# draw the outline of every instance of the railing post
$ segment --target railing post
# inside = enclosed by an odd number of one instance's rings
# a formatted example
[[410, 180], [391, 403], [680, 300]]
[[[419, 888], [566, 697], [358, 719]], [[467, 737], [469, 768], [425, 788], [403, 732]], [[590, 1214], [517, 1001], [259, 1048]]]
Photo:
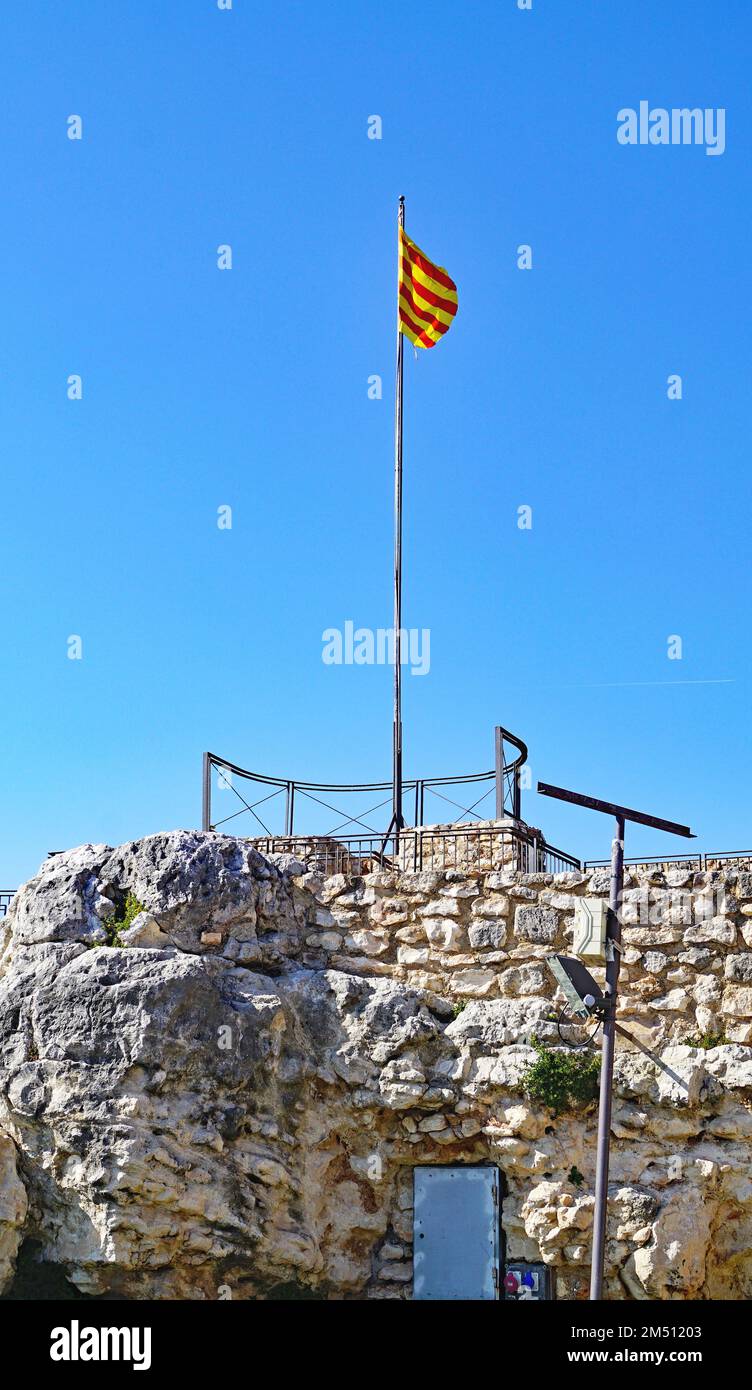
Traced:
[[202, 780], [202, 830], [208, 832], [211, 828], [211, 754], [205, 751], [203, 757]]
[[496, 801], [496, 819], [504, 819], [504, 787], [503, 783], [504, 771], [504, 760], [503, 731], [501, 726], [495, 726], [494, 746], [495, 750], [495, 779]]
[[287, 790], [286, 834], [290, 837], [293, 837], [294, 816], [295, 782], [289, 780]]

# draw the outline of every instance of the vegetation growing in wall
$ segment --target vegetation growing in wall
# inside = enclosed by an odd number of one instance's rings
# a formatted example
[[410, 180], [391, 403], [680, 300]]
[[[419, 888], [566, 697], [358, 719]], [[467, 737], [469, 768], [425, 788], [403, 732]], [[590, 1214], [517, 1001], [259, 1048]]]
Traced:
[[687, 1036], [684, 1040], [685, 1045], [704, 1050], [709, 1050], [713, 1048], [729, 1042], [723, 1031], [718, 1032], [706, 1031], [705, 1033], [695, 1036]]
[[146, 909], [133, 894], [129, 892], [126, 896], [124, 904], [121, 910], [116, 909], [116, 913], [105, 919], [102, 924], [108, 938], [106, 946], [119, 948], [124, 946], [120, 933], [130, 928], [135, 918]]
[[556, 1115], [593, 1101], [598, 1095], [600, 1069], [600, 1056], [589, 1053], [551, 1050], [533, 1036], [531, 1042], [538, 1055], [522, 1078], [523, 1089], [530, 1098], [544, 1104]]

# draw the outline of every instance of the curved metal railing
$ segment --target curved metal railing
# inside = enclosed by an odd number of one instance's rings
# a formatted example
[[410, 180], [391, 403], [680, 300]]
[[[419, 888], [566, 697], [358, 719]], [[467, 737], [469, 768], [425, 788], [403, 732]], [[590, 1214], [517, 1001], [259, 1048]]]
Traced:
[[[249, 814], [259, 835], [292, 837], [310, 833], [322, 838], [339, 838], [356, 829], [369, 835], [385, 833], [378, 827], [365, 821], [391, 805], [392, 783], [387, 781], [356, 784], [319, 783], [289, 778], [281, 778], [253, 772], [208, 751], [203, 758], [202, 829], [216, 830]], [[427, 797], [434, 797], [452, 809], [451, 820], [444, 815], [443, 824], [457, 824], [460, 820], [521, 819], [521, 794], [519, 773], [528, 756], [527, 746], [519, 737], [497, 725], [495, 733], [496, 766], [489, 771], [462, 775], [406, 779], [403, 783], [403, 812], [405, 823], [420, 826], [425, 824]], [[371, 806], [352, 813], [324, 798], [380, 793], [389, 793]], [[243, 805], [227, 815], [213, 816], [214, 780], [217, 790], [230, 789]], [[448, 787], [481, 787], [485, 789], [468, 806], [445, 794]], [[238, 789], [236, 780], [270, 790], [254, 800], [246, 799]], [[321, 825], [315, 825], [310, 806], [343, 818], [330, 826], [318, 815]], [[302, 829], [299, 810], [301, 799], [309, 804], [308, 829]], [[477, 810], [495, 791], [495, 803], [487, 808], [485, 816]], [[276, 811], [276, 827], [268, 823]], [[261, 806], [267, 808], [263, 815], [259, 814]]]
[[[373, 823], [373, 818], [387, 820], [392, 808], [392, 782], [383, 781], [354, 784], [319, 783], [255, 773], [213, 753], [204, 753], [202, 829], [249, 835], [265, 853], [287, 852], [314, 862], [324, 872], [359, 872], [379, 864], [405, 868], [494, 869], [504, 867], [533, 872], [578, 869], [581, 861], [547, 844], [540, 832], [525, 825], [521, 817], [521, 772], [529, 753], [523, 740], [497, 725], [495, 732], [495, 767], [488, 771], [463, 775], [405, 779], [403, 783], [403, 816], [408, 802], [410, 815], [405, 817], [405, 826], [397, 835]], [[231, 790], [241, 807], [216, 815], [215, 791]], [[448, 788], [473, 789], [461, 802], [448, 794]], [[362, 801], [354, 811], [341, 805], [342, 800], [355, 795]], [[381, 793], [385, 795], [363, 809], [362, 799]], [[258, 787], [262, 796], [246, 790]], [[301, 818], [301, 803], [305, 804], [306, 814]], [[436, 814], [433, 801], [441, 802]]]

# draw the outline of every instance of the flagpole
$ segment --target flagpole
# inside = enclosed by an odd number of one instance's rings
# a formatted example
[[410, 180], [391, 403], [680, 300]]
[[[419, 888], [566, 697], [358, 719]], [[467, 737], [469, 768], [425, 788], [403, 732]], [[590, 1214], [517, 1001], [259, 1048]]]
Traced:
[[[403, 349], [404, 337], [399, 328], [399, 234], [398, 230], [398, 286], [395, 415], [395, 479], [394, 502], [394, 707], [393, 734], [393, 802], [392, 825], [396, 838], [404, 824], [402, 813], [402, 733], [401, 700], [401, 639], [402, 617], [402, 466], [403, 444]], [[400, 196], [399, 203], [398, 226], [404, 229], [405, 217], [405, 198]]]

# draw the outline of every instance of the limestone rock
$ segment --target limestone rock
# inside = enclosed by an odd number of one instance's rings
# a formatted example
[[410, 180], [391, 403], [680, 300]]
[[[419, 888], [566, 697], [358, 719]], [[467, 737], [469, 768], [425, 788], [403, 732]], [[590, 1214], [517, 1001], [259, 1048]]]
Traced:
[[442, 950], [456, 951], [461, 949], [464, 944], [464, 933], [462, 927], [456, 922], [442, 918], [428, 918], [423, 923], [426, 936], [431, 945]]
[[550, 908], [520, 906], [516, 909], [515, 918], [515, 935], [529, 941], [552, 943], [557, 936], [559, 919], [556, 911]]
[[714, 942], [729, 946], [734, 945], [736, 938], [736, 928], [734, 924], [722, 916], [717, 916], [706, 922], [686, 929], [683, 935], [684, 942], [689, 946], [700, 943]]
[[525, 1001], [510, 999], [471, 1002], [446, 1029], [446, 1036], [459, 1045], [467, 1045], [473, 1053], [495, 1053], [502, 1047], [526, 1039], [549, 1013], [549, 1007], [546, 1001]]
[[11, 906], [13, 935], [16, 944], [71, 941], [93, 944], [106, 941], [106, 934], [93, 907], [102, 895], [98, 887], [98, 874], [110, 851], [106, 845], [86, 845], [48, 858], [39, 873], [17, 893]]
[[745, 1019], [752, 1018], [752, 987], [730, 985], [724, 990], [721, 1008], [723, 1013], [735, 1018]]
[[739, 954], [729, 955], [725, 960], [724, 974], [726, 979], [747, 984], [752, 984], [752, 951]]
[[646, 1297], [652, 1299], [695, 1298], [704, 1283], [711, 1231], [718, 1203], [695, 1189], [688, 1188], [674, 1192], [661, 1208], [653, 1226], [651, 1242], [636, 1249], [631, 1257], [631, 1263], [636, 1277], [643, 1289]]
[[473, 922], [468, 929], [468, 937], [471, 946], [476, 949], [490, 948], [497, 951], [506, 943], [507, 929], [504, 924], [493, 921]]
[[143, 911], [134, 918], [131, 927], [120, 933], [120, 939], [124, 946], [160, 949], [169, 949], [172, 945], [170, 937], [162, 931], [159, 925], [149, 913]]
[[465, 997], [474, 997], [488, 995], [496, 984], [496, 974], [493, 970], [483, 969], [467, 969], [458, 971], [454, 974], [451, 987], [453, 993]]
[[535, 995], [541, 996], [550, 991], [552, 982], [542, 966], [531, 964], [524, 964], [517, 967], [513, 967], [504, 970], [499, 977], [499, 988], [502, 994], [514, 996]]
[[[501, 1168], [504, 1228], [509, 1255], [552, 1265], [561, 1296], [579, 1297], [585, 1289], [591, 1237], [596, 1107], [557, 1115], [524, 1095], [522, 1078], [537, 1055], [532, 1039], [560, 1048], [545, 957], [570, 928], [573, 905], [587, 876], [439, 871], [323, 878], [290, 855], [265, 858], [249, 840], [179, 830], [115, 848], [88, 845], [51, 859], [16, 896], [0, 931], [0, 1281], [9, 1282], [21, 1240], [28, 1239], [83, 1293], [128, 1298], [215, 1298], [223, 1284], [239, 1299], [314, 1292], [329, 1297], [410, 1296], [413, 1165], [492, 1162]], [[657, 1060], [618, 1038], [606, 1274], [609, 1298], [752, 1298], [752, 1187], [748, 1159], [752, 1128], [752, 981], [743, 942], [752, 948], [749, 895], [737, 875], [689, 875], [690, 882], [671, 883], [658, 872], [630, 875], [631, 907], [639, 924], [649, 887], [649, 924], [625, 926], [622, 1017]], [[130, 893], [144, 907], [116, 950], [108, 944]], [[695, 1029], [729, 1039], [707, 1050], [684, 1041]], [[673, 892], [691, 897], [693, 926]]]
[[28, 1206], [26, 1190], [18, 1173], [16, 1147], [8, 1136], [0, 1134], [0, 1295], [7, 1291], [13, 1278], [18, 1250], [20, 1246]]

